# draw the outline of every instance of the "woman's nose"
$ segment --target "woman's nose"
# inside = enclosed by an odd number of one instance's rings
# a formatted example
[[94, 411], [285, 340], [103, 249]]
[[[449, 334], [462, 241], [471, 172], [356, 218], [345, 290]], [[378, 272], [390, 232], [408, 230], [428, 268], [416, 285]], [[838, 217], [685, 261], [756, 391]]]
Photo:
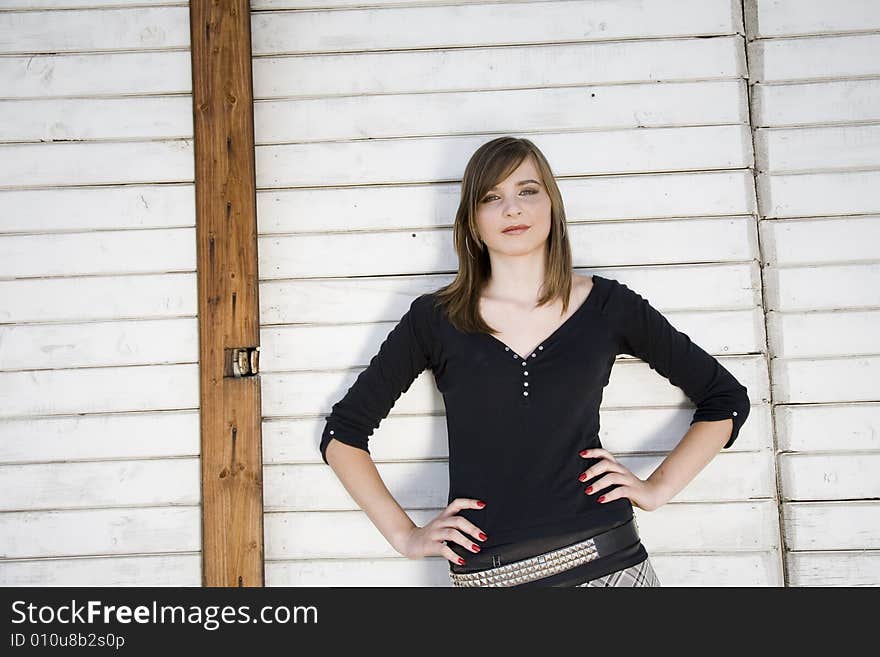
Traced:
[[513, 201], [509, 202], [505, 208], [505, 214], [508, 216], [516, 216], [522, 213], [517, 201]]

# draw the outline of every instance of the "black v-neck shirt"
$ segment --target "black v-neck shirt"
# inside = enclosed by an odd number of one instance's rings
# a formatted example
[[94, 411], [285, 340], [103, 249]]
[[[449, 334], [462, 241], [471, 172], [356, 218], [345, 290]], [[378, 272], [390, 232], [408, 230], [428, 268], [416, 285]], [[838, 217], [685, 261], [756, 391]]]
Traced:
[[[509, 543], [582, 532], [591, 535], [618, 526], [633, 518], [632, 503], [626, 497], [600, 503], [597, 497], [618, 487], [614, 485], [588, 495], [583, 490], [606, 473], [581, 483], [577, 476], [601, 459], [580, 457], [582, 449], [599, 447], [599, 406], [618, 354], [635, 355], [683, 391], [695, 406], [691, 422], [733, 419], [733, 430], [723, 449], [731, 447], [751, 409], [747, 390], [722, 364], [675, 327], [641, 295], [620, 281], [592, 274], [593, 286], [585, 301], [529, 354], [519, 354], [493, 335], [458, 331], [447, 319], [433, 292], [417, 296], [370, 361], [327, 417], [319, 448], [326, 464], [326, 445], [334, 438], [368, 452], [368, 439], [422, 370], [430, 369], [445, 405], [449, 459], [449, 489], [447, 504], [459, 496], [486, 501], [485, 508], [459, 511], [488, 535], [487, 541], [474, 541], [485, 550]], [[585, 581], [640, 562], [648, 556], [640, 541], [630, 548], [575, 568], [566, 575]], [[466, 559], [473, 553], [450, 540], [449, 547]]]

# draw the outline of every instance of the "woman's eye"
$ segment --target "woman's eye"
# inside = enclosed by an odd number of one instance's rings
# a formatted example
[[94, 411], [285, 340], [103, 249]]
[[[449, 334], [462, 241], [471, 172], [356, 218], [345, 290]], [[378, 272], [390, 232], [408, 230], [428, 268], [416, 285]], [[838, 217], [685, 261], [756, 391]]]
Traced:
[[[521, 191], [530, 195], [539, 193], [537, 192], [539, 191], [532, 189], [525, 189]], [[490, 195], [485, 197], [484, 196], [483, 202], [487, 202], [495, 198], [498, 198], [494, 195]]]

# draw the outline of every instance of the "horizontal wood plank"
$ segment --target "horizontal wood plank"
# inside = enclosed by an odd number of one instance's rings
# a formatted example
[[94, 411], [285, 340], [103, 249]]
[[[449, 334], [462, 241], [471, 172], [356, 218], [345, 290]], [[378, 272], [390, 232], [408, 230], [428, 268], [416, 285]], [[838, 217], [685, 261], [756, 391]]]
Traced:
[[198, 364], [189, 364], [83, 368], [59, 370], [39, 370], [15, 372], [0, 372], [0, 418], [46, 415], [192, 409], [198, 408]]
[[[391, 557], [376, 559], [279, 560], [266, 562], [267, 586], [345, 586], [452, 587], [447, 560], [437, 557], [415, 560]], [[777, 555], [773, 552], [750, 552], [702, 554], [692, 553], [679, 555], [651, 552], [648, 557], [663, 587], [678, 586], [698, 587], [713, 586], [781, 586], [782, 577]]]
[[[408, 175], [393, 163], [390, 173], [406, 182], [431, 184], [385, 185], [349, 187], [316, 187], [309, 189], [257, 190], [259, 233], [263, 237], [277, 233], [305, 233], [405, 228], [450, 226], [459, 202], [460, 182], [445, 183], [461, 177], [461, 160], [454, 162], [442, 158], [434, 161], [431, 170], [422, 170], [422, 176]], [[553, 161], [559, 187], [565, 203], [567, 220], [571, 222], [609, 220], [722, 216], [753, 213], [756, 205], [751, 173], [747, 170], [578, 177], [581, 172], [580, 153], [558, 142], [561, 148], [535, 135], [535, 141]], [[463, 159], [468, 146], [478, 147], [477, 141], [469, 137], [444, 138]], [[359, 175], [336, 166], [325, 182], [330, 183]], [[373, 162], [373, 168], [393, 161], [387, 157]], [[366, 180], [376, 180], [375, 173], [370, 173]], [[603, 252], [614, 244], [603, 244]], [[607, 230], [597, 223], [595, 230]], [[395, 211], [404, 206], [408, 212]], [[640, 230], [647, 224], [639, 223]]]
[[[383, 276], [368, 278], [293, 279], [281, 281], [266, 280], [261, 285], [261, 298], [267, 301], [261, 309], [262, 327], [279, 324], [317, 324], [398, 321], [416, 296], [436, 289], [452, 280], [450, 275], [430, 274], [403, 276]], [[679, 265], [672, 267], [575, 267], [575, 272], [581, 275], [598, 274], [624, 283], [643, 294], [654, 306], [664, 312], [696, 310], [751, 310], [758, 305], [757, 284], [751, 264], [744, 263]]]
[[880, 355], [866, 355], [814, 360], [778, 360], [772, 362], [773, 395], [776, 403], [815, 403], [872, 402], [880, 399]]
[[[252, 50], [255, 57], [284, 53], [346, 52], [414, 48], [492, 45], [662, 37], [730, 35], [740, 30], [742, 22], [735, 2], [731, 0], [679, 0], [675, 13], [658, 4], [646, 4], [629, 0], [576, 1], [566, 2], [506, 3], [500, 10], [497, 4], [464, 4], [418, 7], [390, 7], [379, 12], [373, 9], [289, 12], [259, 12], [252, 15]], [[431, 25], [431, 30], [412, 30], [411, 25]], [[542, 20], [535, 20], [536, 12], [540, 14]]]
[[201, 499], [199, 458], [178, 458], [174, 459], [157, 459], [9, 465], [0, 467], [0, 484], [6, 492], [0, 503], [0, 511], [19, 511], [120, 506], [155, 506], [161, 504], [183, 506], [197, 505]]
[[880, 29], [880, 5], [870, 0], [838, 0], [831, 6], [824, 0], [749, 0], [748, 4], [756, 9], [756, 37], [763, 37], [809, 35], [842, 32], [873, 31]]
[[[334, 402], [341, 398], [356, 378], [361, 368], [342, 372], [318, 372], [308, 371], [299, 373], [265, 374], [262, 400], [264, 417], [297, 416], [312, 415], [316, 412], [328, 412]], [[638, 399], [638, 406], [680, 406], [688, 403], [683, 392], [642, 362], [635, 359], [621, 359], [613, 368], [603, 399], [603, 407], [634, 407], [633, 400]], [[410, 387], [395, 403], [392, 412], [403, 414], [440, 413], [443, 409], [443, 399], [436, 386], [433, 374], [426, 369], [413, 382]], [[718, 359], [748, 390], [752, 403], [762, 403], [769, 398], [766, 371], [761, 364], [761, 357], [723, 357]]]
[[[260, 57], [253, 60], [255, 111], [257, 117], [267, 117], [285, 104], [270, 99], [355, 95], [477, 91], [530, 88], [532, 93], [541, 93], [544, 87], [575, 85], [619, 85], [690, 80], [721, 80], [745, 77], [745, 61], [741, 35], [702, 39], [661, 39], [434, 49], [419, 50]], [[632, 98], [646, 92], [608, 86], [592, 100], [597, 104], [605, 104], [610, 99]], [[700, 83], [703, 93], [711, 97], [727, 86]], [[655, 108], [646, 108], [638, 115], [650, 120]], [[655, 85], [659, 91], [687, 86]]]
[[[648, 552], [744, 552], [771, 550], [779, 545], [779, 537], [775, 504], [770, 500], [715, 503], [670, 503], [651, 513], [644, 513], [638, 508], [633, 509], [641, 536]], [[266, 513], [266, 562], [283, 559], [344, 559], [383, 558], [399, 556], [362, 511], [324, 511], [310, 512]], [[442, 508], [408, 510], [414, 523], [423, 526], [437, 515]], [[323, 538], [319, 541], [313, 540], [318, 534]]]
[[[64, 9], [82, 9], [104, 7], [116, 7], [132, 5], [147, 6], [178, 5], [180, 0], [4, 0], [4, 9], [33, 10]], [[262, 0], [271, 2], [274, 0]]]
[[[689, 428], [693, 413], [692, 409], [667, 407], [663, 408], [605, 408], [601, 410], [601, 426], [599, 434], [603, 447], [617, 455], [641, 452], [665, 453], [672, 450]], [[374, 461], [414, 461], [424, 459], [448, 459], [448, 440], [446, 420], [443, 414], [405, 415], [389, 414], [370, 441], [370, 451]], [[323, 463], [319, 449], [320, 438], [325, 420], [323, 416], [313, 417], [265, 419], [263, 425], [263, 465]], [[727, 452], [766, 450], [771, 448], [769, 409], [764, 406], [753, 406], [747, 423], [742, 427], [739, 437]]]
[[786, 557], [788, 564], [789, 586], [842, 587], [864, 586], [871, 587], [880, 586], [880, 550], [859, 550], [848, 551], [808, 552], [789, 553]]
[[782, 82], [863, 76], [872, 76], [880, 74], [880, 62], [876, 55], [880, 46], [880, 33], [857, 35], [808, 37], [794, 39], [762, 39], [749, 42], [748, 51], [750, 82]]
[[0, 145], [0, 178], [3, 182], [0, 190], [20, 187], [127, 184], [132, 183], [144, 184], [194, 182], [194, 146], [192, 138], [168, 140], [131, 142], [16, 144]]
[[765, 306], [768, 311], [792, 312], [830, 310], [868, 310], [880, 306], [880, 263], [852, 264], [842, 263], [817, 266], [774, 268], [765, 269]]
[[24, 559], [48, 557], [77, 557], [156, 553], [191, 553], [201, 550], [200, 527], [200, 510], [198, 506], [164, 506], [148, 508], [120, 508], [14, 512], [0, 513], [0, 546], [5, 559]]
[[851, 500], [855, 499], [880, 498], [880, 479], [876, 475], [880, 462], [880, 452], [873, 451], [859, 452], [852, 451], [843, 453], [801, 454], [784, 454], [779, 457], [780, 480], [782, 485], [781, 495], [784, 501]]
[[196, 273], [69, 277], [0, 281], [0, 297], [5, 300], [0, 306], [0, 322], [91, 321], [133, 319], [151, 319], [196, 316]]
[[867, 171], [845, 171], [809, 174], [779, 175], [758, 174], [759, 200], [762, 216], [768, 218], [838, 215], [871, 214], [880, 211], [880, 199], [876, 191], [880, 186], [880, 169]]
[[[686, 488], [673, 498], [675, 502], [698, 502], [739, 501], [748, 499], [771, 498], [775, 487], [772, 458], [768, 452], [749, 452], [729, 453], [725, 452], [709, 463]], [[356, 510], [357, 506], [344, 488], [340, 485], [332, 471], [321, 463], [314, 465], [286, 465], [268, 466], [264, 468], [265, 494], [265, 508], [269, 511], [333, 511]], [[405, 508], [441, 507], [445, 505], [448, 493], [448, 464], [444, 462], [385, 462], [377, 464], [381, 476], [396, 500]], [[647, 479], [665, 457], [661, 456], [632, 456], [618, 455], [619, 461], [641, 479]], [[583, 485], [573, 479], [571, 486], [571, 495], [583, 495]], [[286, 482], [296, 482], [295, 486]]]
[[788, 502], [783, 505], [783, 511], [787, 548], [795, 551], [880, 549], [880, 504], [877, 500], [849, 501], [803, 502]]
[[198, 363], [198, 340], [197, 321], [194, 317], [177, 319], [32, 325], [28, 324], [0, 326], [0, 371], [11, 371], [27, 369], [53, 369], [86, 367], [188, 363]]
[[876, 331], [880, 323], [880, 310], [870, 311], [819, 311], [804, 313], [769, 313], [768, 319], [771, 350], [775, 358], [790, 358], [807, 359], [831, 357], [844, 357], [856, 355], [868, 355], [880, 353], [880, 332]]
[[77, 52], [171, 48], [177, 49], [188, 48], [190, 44], [189, 8], [179, 6], [161, 7], [147, 7], [79, 9], [51, 11], [0, 12], [0, 54]]
[[193, 137], [192, 114], [192, 99], [187, 96], [174, 97], [45, 99], [0, 102], [0, 142], [42, 142], [129, 139], [174, 139]]
[[807, 173], [826, 171], [880, 168], [880, 125], [855, 125], [849, 126], [789, 128], [759, 128], [755, 130], [755, 149], [758, 166], [761, 172], [774, 174]]
[[32, 417], [0, 421], [0, 463], [65, 462], [83, 460], [157, 458], [170, 457], [195, 457], [199, 455], [199, 411], [188, 410], [119, 414], [62, 416], [37, 418]]
[[[0, 236], [0, 278], [19, 278], [61, 276], [145, 274], [181, 271], [193, 272], [196, 268], [195, 255], [196, 232], [194, 228], [185, 228], [150, 230], [133, 230], [9, 236]], [[41, 258], [34, 258], [34, 253], [39, 253]]]
[[[822, 217], [799, 220], [762, 221], [760, 227], [764, 257], [776, 267], [783, 267], [863, 261], [867, 264], [877, 260], [878, 252], [875, 245], [880, 243], [880, 215], [850, 217]], [[844, 234], [847, 239], [839, 239]]]
[[863, 80], [844, 80], [798, 84], [755, 85], [753, 93], [753, 125], [757, 127], [778, 126], [810, 126], [880, 121], [880, 79]]
[[787, 452], [830, 451], [841, 452], [849, 450], [880, 450], [880, 402], [826, 404], [814, 405], [788, 405], [780, 404], [775, 406], [776, 430], [779, 449]]
[[6, 99], [26, 99], [71, 96], [89, 96], [175, 94], [187, 94], [192, 91], [190, 51], [160, 51], [66, 54], [29, 54], [25, 56], [0, 56], [0, 86]]
[[[747, 107], [744, 83], [737, 81], [713, 82], [501, 90], [493, 91], [362, 95], [259, 102], [255, 107], [258, 166], [292, 168], [288, 174], [318, 184], [329, 167], [331, 176], [338, 176], [339, 162], [350, 158], [355, 172], [364, 177], [376, 160], [390, 159], [386, 153], [396, 150], [410, 167], [441, 166], [451, 155], [448, 144], [463, 140], [446, 139], [447, 135], [481, 133], [467, 141], [481, 143], [489, 132], [518, 131], [527, 125], [537, 139], [559, 143], [588, 161], [592, 150], [611, 138], [634, 139], [639, 133], [601, 134], [604, 130], [745, 124]], [[342, 141], [416, 136], [435, 135], [440, 139], [347, 143]], [[730, 130], [723, 130], [718, 139], [726, 139], [711, 150], [724, 152]], [[645, 130], [645, 138], [661, 138], [664, 133]], [[564, 130], [565, 135], [545, 136], [536, 133]], [[316, 148], [314, 143], [328, 140], [341, 141]], [[682, 132], [682, 139], [687, 140], [699, 130]], [[278, 186], [262, 179], [257, 184]], [[600, 152], [608, 159], [610, 150]], [[423, 151], [420, 157], [412, 150]]]
[[[261, 360], [261, 373], [350, 368], [353, 363], [369, 362], [370, 356], [378, 351], [380, 345], [396, 322], [384, 323], [378, 324], [355, 324], [336, 326], [313, 326], [303, 327], [295, 325], [262, 330], [261, 344], [266, 354]], [[672, 312], [664, 314], [672, 324], [709, 352], [726, 354], [757, 353], [762, 349], [763, 337], [759, 330], [763, 319], [758, 311], [729, 311], [725, 312]], [[4, 353], [0, 347], [0, 357]]]
[[180, 184], [131, 185], [112, 187], [97, 187], [26, 189], [0, 191], [0, 233], [35, 233], [90, 230], [190, 227], [195, 225], [194, 190], [192, 182]]
[[[396, 275], [457, 269], [457, 256], [453, 248], [451, 230], [426, 230], [417, 232], [411, 229], [368, 233], [317, 234], [261, 237], [259, 252], [261, 276], [266, 279], [354, 276]], [[620, 226], [595, 224], [569, 225], [567, 229], [574, 254], [575, 267], [590, 261], [600, 266], [634, 262], [640, 253], [646, 256], [637, 262], [671, 264], [696, 261], [733, 262], [750, 260], [757, 249], [753, 239], [753, 221], [745, 218], [717, 218], [702, 220], [649, 222]], [[378, 248], [384, 255], [380, 262], [375, 257]], [[605, 248], [606, 243], [619, 246]]]
[[35, 559], [31, 560], [0, 560], [0, 583], [4, 586], [41, 586], [111, 587], [124, 586], [151, 587], [155, 586], [174, 587], [201, 587], [201, 555], [197, 553], [176, 555], [159, 554], [153, 555], [112, 557]]

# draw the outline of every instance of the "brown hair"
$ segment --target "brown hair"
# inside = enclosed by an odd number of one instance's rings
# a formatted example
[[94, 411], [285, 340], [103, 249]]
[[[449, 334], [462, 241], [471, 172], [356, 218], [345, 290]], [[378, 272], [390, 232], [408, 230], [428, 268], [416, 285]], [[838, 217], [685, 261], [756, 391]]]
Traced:
[[461, 187], [461, 197], [453, 228], [453, 242], [460, 263], [455, 280], [435, 292], [438, 303], [444, 307], [448, 320], [460, 330], [467, 332], [497, 333], [479, 314], [479, 298], [491, 275], [491, 266], [488, 251], [478, 234], [476, 219], [477, 205], [486, 192], [509, 176], [528, 156], [532, 157], [551, 201], [551, 227], [548, 240], [546, 275], [538, 305], [544, 305], [561, 296], [563, 303], [563, 314], [567, 311], [572, 283], [572, 259], [570, 245], [565, 227], [566, 221], [563, 201], [550, 165], [540, 149], [529, 139], [507, 136], [494, 139], [480, 146], [466, 165]]

